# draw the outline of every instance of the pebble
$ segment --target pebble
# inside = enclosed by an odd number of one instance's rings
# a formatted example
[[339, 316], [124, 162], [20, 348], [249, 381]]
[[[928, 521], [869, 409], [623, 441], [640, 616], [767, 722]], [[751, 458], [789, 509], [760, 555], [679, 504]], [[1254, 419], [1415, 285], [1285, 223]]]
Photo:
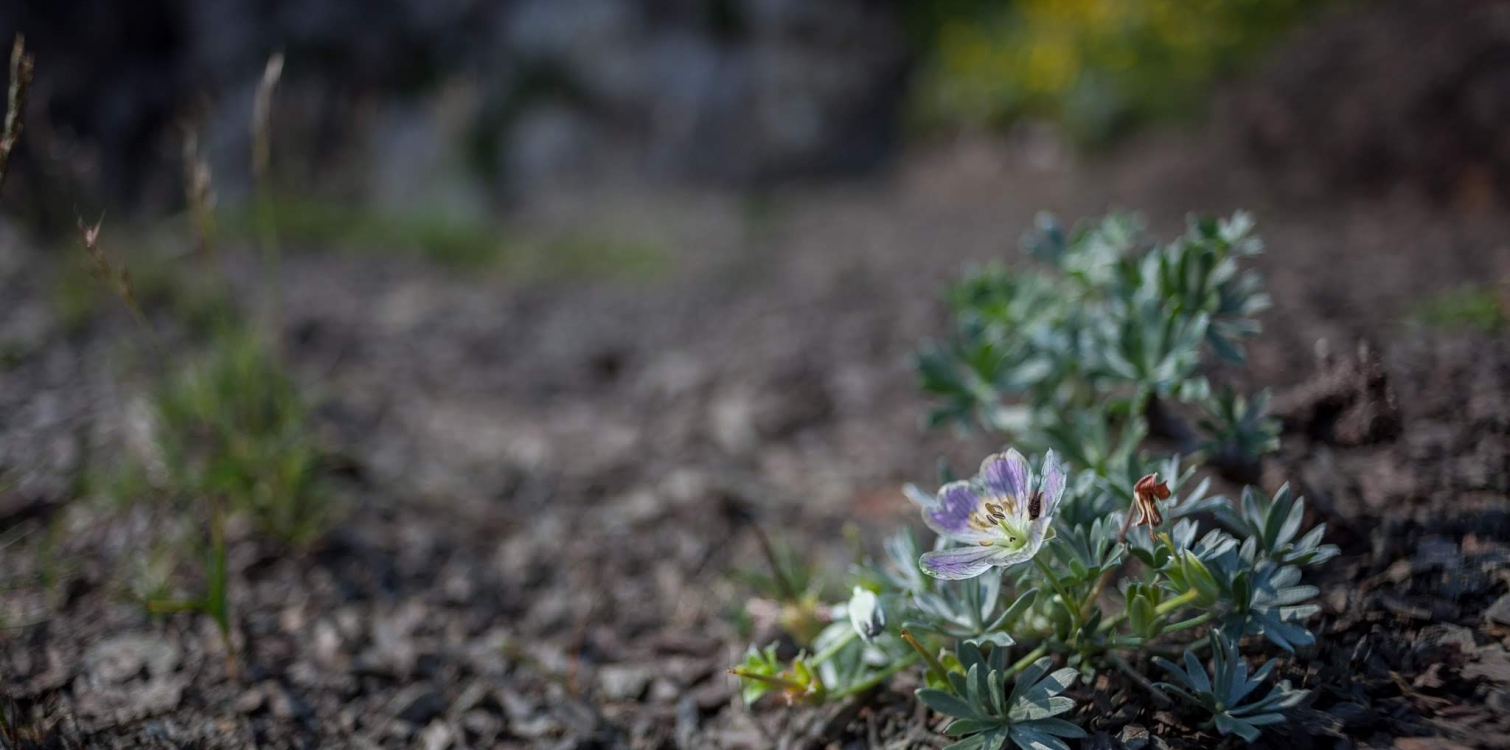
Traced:
[[435, 720], [427, 726], [420, 735], [419, 744], [425, 750], [446, 750], [452, 746], [455, 738], [454, 733], [449, 724], [442, 720]]
[[396, 718], [417, 725], [425, 725], [445, 711], [446, 705], [444, 698], [440, 693], [424, 685], [416, 685], [405, 689], [394, 699], [393, 705], [398, 707], [395, 713]]
[[1119, 738], [1126, 750], [1142, 750], [1147, 747], [1150, 741], [1150, 733], [1143, 725], [1129, 724], [1122, 729]]
[[625, 701], [634, 700], [643, 695], [652, 677], [650, 669], [645, 667], [622, 665], [608, 665], [601, 668], [598, 673], [599, 684], [605, 697], [615, 701]]
[[1485, 614], [1485, 619], [1487, 623], [1510, 626], [1510, 593], [1502, 596], [1492, 605], [1488, 609]]

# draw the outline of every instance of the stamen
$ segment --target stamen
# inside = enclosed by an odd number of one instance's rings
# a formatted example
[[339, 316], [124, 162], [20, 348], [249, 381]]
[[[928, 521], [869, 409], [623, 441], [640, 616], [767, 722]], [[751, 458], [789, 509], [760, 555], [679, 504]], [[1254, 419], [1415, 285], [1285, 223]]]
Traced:
[[993, 546], [994, 542], [988, 540], [983, 541], [979, 541], [979, 545], [983, 547], [988, 547]]

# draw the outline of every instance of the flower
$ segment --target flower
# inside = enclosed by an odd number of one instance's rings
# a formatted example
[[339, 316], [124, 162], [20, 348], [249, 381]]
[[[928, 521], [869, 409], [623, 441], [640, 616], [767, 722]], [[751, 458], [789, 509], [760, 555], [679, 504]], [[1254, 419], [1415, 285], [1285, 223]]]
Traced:
[[868, 643], [884, 631], [886, 623], [885, 613], [876, 594], [862, 586], [856, 585], [853, 590], [852, 596], [846, 606], [851, 625], [859, 636]]
[[1052, 450], [1044, 458], [1042, 476], [1035, 478], [1025, 457], [1014, 449], [985, 459], [975, 479], [945, 484], [932, 499], [919, 492], [907, 493], [921, 506], [924, 523], [941, 536], [960, 545], [924, 553], [919, 561], [924, 572], [938, 579], [957, 580], [974, 577], [993, 567], [1006, 567], [1030, 560], [1052, 534], [1051, 526], [1066, 487], [1066, 470]]
[[[1129, 529], [1136, 525], [1146, 526], [1150, 531], [1163, 524], [1164, 519], [1158, 507], [1157, 500], [1168, 500], [1172, 495], [1167, 483], [1159, 481], [1158, 474], [1154, 473], [1143, 476], [1136, 482], [1133, 489], [1134, 505], [1129, 511], [1122, 528], [1121, 537], [1125, 538]], [[1137, 520], [1135, 524], [1133, 511], [1137, 512]]]

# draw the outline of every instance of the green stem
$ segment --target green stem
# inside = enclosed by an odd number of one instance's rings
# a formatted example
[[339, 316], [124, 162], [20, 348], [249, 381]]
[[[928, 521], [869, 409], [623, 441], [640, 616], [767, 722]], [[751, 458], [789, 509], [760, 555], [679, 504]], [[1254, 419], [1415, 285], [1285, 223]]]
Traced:
[[873, 688], [892, 676], [915, 663], [916, 659], [909, 658], [898, 661], [888, 666], [883, 670], [864, 681], [850, 686], [841, 691], [835, 692], [831, 696], [841, 698], [861, 694]]
[[1082, 623], [1080, 616], [1079, 608], [1072, 605], [1073, 599], [1060, 584], [1057, 578], [1042, 557], [1034, 556], [1034, 562], [1047, 579], [1052, 589], [1060, 596], [1063, 603], [1069, 610], [1076, 630], [1078, 630]]
[[1115, 569], [1109, 568], [1100, 576], [1086, 598], [1082, 603], [1080, 609], [1080, 615], [1082, 622], [1090, 617], [1091, 610], [1094, 606], [1097, 599], [1105, 588]]
[[936, 657], [932, 654], [914, 637], [905, 628], [900, 635], [920, 656], [938, 682], [946, 682], [946, 670]]
[[1039, 646], [1011, 665], [1007, 669], [1003, 676], [1004, 680], [1022, 671], [1042, 657], [1048, 652], [1048, 648], [1047, 644], [1040, 644]]
[[808, 660], [808, 664], [815, 666], [824, 662], [836, 655], [845, 647], [859, 635], [851, 628], [847, 633], [838, 640]]
[[1164, 633], [1176, 632], [1200, 626], [1211, 620], [1213, 616], [1211, 612], [1207, 612], [1197, 616], [1171, 625], [1163, 629]]
[[1193, 601], [1200, 596], [1200, 591], [1193, 589], [1184, 593], [1157, 606], [1153, 612], [1156, 616], [1165, 614], [1175, 610]]
[[778, 677], [749, 672], [741, 668], [736, 667], [728, 669], [728, 673], [743, 678], [765, 683], [786, 690], [801, 690], [805, 688], [794, 681]]

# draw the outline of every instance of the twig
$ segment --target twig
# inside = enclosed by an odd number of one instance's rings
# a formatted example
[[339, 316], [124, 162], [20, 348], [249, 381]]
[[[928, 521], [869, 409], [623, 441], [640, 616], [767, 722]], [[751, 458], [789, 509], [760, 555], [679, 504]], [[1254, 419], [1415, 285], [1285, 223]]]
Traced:
[[279, 287], [280, 249], [268, 175], [271, 155], [271, 113], [273, 96], [282, 74], [284, 63], [283, 53], [277, 52], [269, 58], [255, 94], [250, 125], [252, 141], [252, 172], [256, 219], [264, 255], [265, 290], [269, 335], [275, 348], [278, 349], [281, 296]]
[[25, 53], [24, 36], [17, 34], [14, 41], [10, 61], [8, 98], [3, 130], [0, 132], [0, 190], [2, 190], [8, 170], [10, 156], [18, 141], [23, 127], [22, 121], [28, 93], [33, 79], [34, 60], [32, 56]]
[[128, 269], [123, 261], [118, 265], [112, 262], [99, 246], [99, 234], [103, 219], [103, 215], [93, 226], [86, 225], [81, 217], [76, 218], [82, 247], [91, 263], [90, 273], [110, 286], [123, 303], [154, 351], [153, 361], [159, 370], [165, 367], [165, 352], [136, 297]]
[[1114, 653], [1108, 653], [1108, 657], [1117, 668], [1154, 696], [1162, 705], [1167, 706], [1172, 704], [1172, 699], [1149, 680], [1129, 664], [1120, 656]]
[[198, 134], [192, 126], [186, 124], [183, 131], [183, 149], [185, 197], [194, 225], [199, 250], [212, 270], [217, 271], [219, 266], [214, 239], [215, 230], [214, 215], [216, 200], [213, 184], [213, 177], [210, 166], [200, 152]]
[[780, 593], [785, 601], [795, 601], [799, 596], [795, 583], [788, 578], [786, 568], [781, 564], [772, 541], [758, 522], [752, 522], [751, 526], [754, 532], [763, 552], [772, 568], [773, 578], [780, 589]]

